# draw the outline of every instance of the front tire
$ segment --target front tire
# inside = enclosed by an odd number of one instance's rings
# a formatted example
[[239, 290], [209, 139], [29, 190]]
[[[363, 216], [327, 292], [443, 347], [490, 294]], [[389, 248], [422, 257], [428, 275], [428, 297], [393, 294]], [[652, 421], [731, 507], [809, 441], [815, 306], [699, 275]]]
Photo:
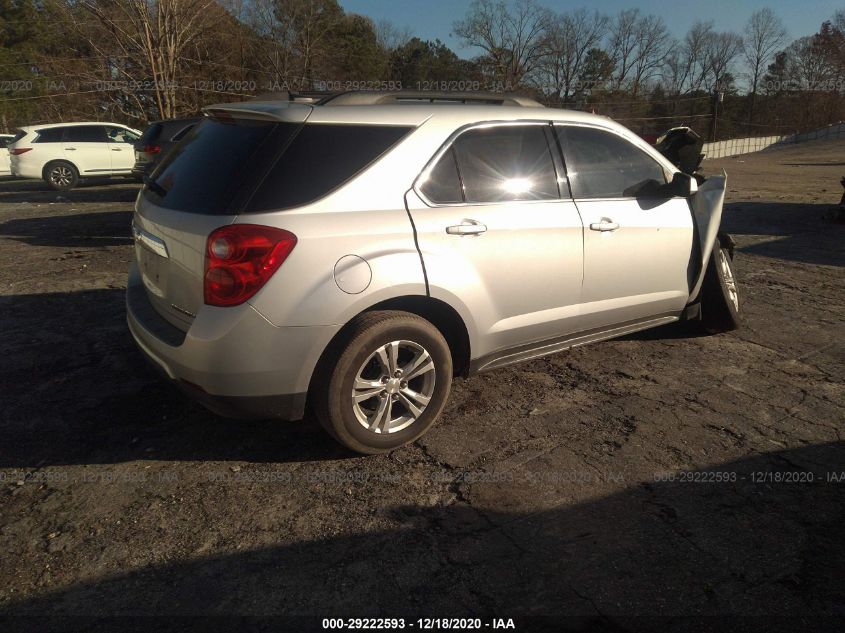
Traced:
[[77, 170], [74, 165], [66, 161], [54, 161], [45, 165], [43, 178], [49, 187], [58, 191], [66, 191], [71, 189], [77, 185], [79, 180], [79, 175]]
[[317, 369], [311, 396], [314, 414], [326, 430], [343, 445], [356, 452], [367, 454], [383, 453], [412, 442], [425, 433], [440, 415], [449, 395], [453, 371], [451, 354], [448, 345], [439, 330], [429, 322], [413, 314], [399, 311], [373, 311], [357, 317], [349, 326], [345, 337], [327, 350]]
[[703, 282], [701, 295], [702, 319], [702, 324], [709, 333], [717, 333], [726, 332], [738, 329], [742, 322], [739, 293], [733, 263], [733, 256], [730, 248], [726, 248], [717, 237]]

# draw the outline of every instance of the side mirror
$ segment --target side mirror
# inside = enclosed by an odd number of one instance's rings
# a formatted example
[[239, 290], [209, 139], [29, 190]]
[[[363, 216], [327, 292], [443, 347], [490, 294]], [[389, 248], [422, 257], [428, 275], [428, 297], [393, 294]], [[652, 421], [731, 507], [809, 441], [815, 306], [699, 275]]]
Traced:
[[682, 172], [675, 172], [669, 186], [673, 195], [675, 196], [688, 197], [694, 195], [698, 189], [698, 184], [696, 179], [690, 175]]

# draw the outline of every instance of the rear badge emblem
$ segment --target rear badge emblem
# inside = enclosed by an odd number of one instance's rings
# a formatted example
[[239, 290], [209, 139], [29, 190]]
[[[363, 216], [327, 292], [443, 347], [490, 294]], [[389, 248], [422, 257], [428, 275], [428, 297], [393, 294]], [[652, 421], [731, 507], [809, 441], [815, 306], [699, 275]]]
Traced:
[[196, 314], [189, 311], [183, 308], [172, 303], [171, 302], [170, 307], [179, 312], [192, 318], [196, 318]]

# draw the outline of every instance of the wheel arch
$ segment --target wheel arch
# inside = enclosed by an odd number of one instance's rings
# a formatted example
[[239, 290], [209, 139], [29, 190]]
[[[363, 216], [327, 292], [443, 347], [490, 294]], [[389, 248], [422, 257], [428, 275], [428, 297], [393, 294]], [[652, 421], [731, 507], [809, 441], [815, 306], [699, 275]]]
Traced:
[[81, 177], [79, 168], [74, 162], [65, 158], [54, 158], [46, 162], [42, 167], [41, 172], [43, 180], [47, 181], [47, 172], [51, 165], [58, 163], [65, 163], [71, 166], [76, 172], [77, 178]]
[[335, 335], [324, 349], [310, 377], [309, 383], [312, 387], [319, 369], [336, 354], [348, 338], [349, 330], [353, 321], [363, 314], [374, 311], [391, 310], [407, 312], [425, 319], [434, 325], [444, 337], [451, 352], [454, 376], [467, 376], [470, 368], [471, 351], [469, 334], [465, 323], [457, 311], [445, 302], [425, 295], [405, 295], [384, 300], [369, 306], [350, 319]]

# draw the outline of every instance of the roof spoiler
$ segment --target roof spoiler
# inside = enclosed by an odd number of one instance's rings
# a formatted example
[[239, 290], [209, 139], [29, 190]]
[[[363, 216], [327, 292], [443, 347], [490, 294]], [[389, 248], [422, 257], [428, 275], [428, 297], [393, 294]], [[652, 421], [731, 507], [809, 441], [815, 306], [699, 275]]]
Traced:
[[301, 123], [305, 121], [314, 109], [307, 103], [265, 98], [264, 100], [255, 100], [240, 102], [215, 104], [203, 108], [204, 114], [223, 120], [235, 118], [247, 118], [297, 123]]

